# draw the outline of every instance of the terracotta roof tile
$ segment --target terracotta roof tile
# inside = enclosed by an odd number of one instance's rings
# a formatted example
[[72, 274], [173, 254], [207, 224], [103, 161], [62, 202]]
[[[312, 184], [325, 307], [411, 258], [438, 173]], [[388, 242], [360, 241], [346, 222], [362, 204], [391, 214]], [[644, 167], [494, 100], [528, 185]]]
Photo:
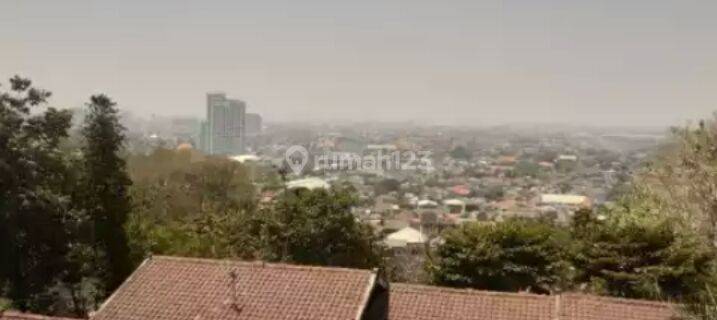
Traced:
[[442, 320], [446, 319], [469, 320], [612, 320], [616, 319], [627, 320], [671, 320], [675, 314], [673, 308], [668, 303], [594, 296], [581, 294], [565, 294], [552, 296], [528, 294], [504, 293], [402, 284], [392, 284], [390, 295], [390, 320]]
[[[93, 320], [173, 320], [177, 319], [200, 320], [226, 319], [279, 320], [297, 319], [314, 320], [342, 320], [357, 319], [366, 306], [376, 275], [373, 271], [348, 269], [183, 258], [154, 257], [143, 264], [92, 317]], [[657, 302], [601, 297], [580, 294], [544, 295], [505, 293], [404, 284], [390, 284], [389, 320], [606, 320], [610, 319], [639, 320], [670, 320], [674, 312], [670, 304]], [[2, 314], [0, 320], [48, 320], [56, 318], [12, 317]], [[233, 282], [231, 274], [236, 274]]]
[[[164, 257], [154, 257], [147, 260], [105, 303], [91, 318], [95, 320], [170, 320], [179, 319], [200, 320], [223, 319], [251, 319], [255, 320], [308, 319], [314, 320], [329, 319], [356, 319], [363, 309], [370, 290], [374, 286], [375, 274], [368, 270], [298, 266], [263, 263]], [[232, 273], [236, 275], [236, 280], [232, 281]]]
[[452, 289], [428, 286], [399, 284], [391, 284], [389, 316], [390, 320], [444, 320], [448, 319], [465, 320], [551, 320], [555, 319], [555, 304], [553, 297], [541, 295], [489, 292], [464, 289]]
[[560, 311], [561, 319], [580, 320], [611, 320], [615, 319], [636, 320], [668, 320], [673, 319], [675, 312], [671, 305], [667, 303], [639, 300], [604, 297], [580, 294], [564, 294], [560, 296]]

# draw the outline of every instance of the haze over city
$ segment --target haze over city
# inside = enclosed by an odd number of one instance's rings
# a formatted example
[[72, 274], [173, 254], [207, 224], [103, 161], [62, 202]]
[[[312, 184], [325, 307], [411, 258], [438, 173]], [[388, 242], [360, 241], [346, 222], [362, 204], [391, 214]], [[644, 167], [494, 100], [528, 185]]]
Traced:
[[258, 0], [64, 0], [1, 0], [0, 9], [0, 320], [613, 320], [717, 320], [717, 8], [717, 0]]
[[715, 109], [717, 76], [716, 1], [387, 1], [115, 1], [27, 1], [11, 0], [0, 3], [0, 40], [4, 43], [0, 60], [0, 75], [30, 75], [36, 84], [54, 90], [52, 104], [61, 107], [81, 107], [90, 93], [105, 92], [117, 100], [122, 109], [141, 115], [203, 116], [206, 92], [221, 90], [243, 100], [268, 121], [412, 121], [429, 124], [487, 125], [511, 123], [563, 123], [603, 125], [668, 126], [707, 116]]

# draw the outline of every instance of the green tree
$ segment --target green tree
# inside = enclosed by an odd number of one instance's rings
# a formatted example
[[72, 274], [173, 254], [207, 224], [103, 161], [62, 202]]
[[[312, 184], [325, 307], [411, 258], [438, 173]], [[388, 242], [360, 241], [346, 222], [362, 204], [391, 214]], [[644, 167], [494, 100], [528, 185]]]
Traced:
[[676, 219], [657, 216], [631, 216], [625, 212], [614, 212], [603, 221], [582, 217], [579, 225], [574, 228], [579, 245], [579, 249], [573, 259], [575, 267], [578, 271], [577, 282], [587, 284], [589, 290], [599, 294], [632, 298], [663, 299], [674, 299], [687, 297], [698, 294], [704, 289], [704, 284], [711, 281], [714, 269], [714, 250], [696, 235], [690, 233], [688, 228], [682, 228]]
[[542, 171], [541, 167], [537, 164], [533, 162], [524, 160], [519, 162], [513, 167], [512, 174], [516, 177], [523, 177], [527, 176], [530, 177], [538, 177], [541, 175]]
[[445, 242], [436, 249], [430, 268], [434, 284], [441, 285], [503, 291], [513, 291], [526, 290], [542, 293], [554, 291], [565, 284], [569, 273], [569, 266], [567, 262], [569, 250], [569, 236], [557, 228], [545, 222], [525, 219], [511, 219], [494, 224], [470, 223], [444, 233]]
[[675, 319], [682, 320], [717, 320], [717, 297], [713, 292], [715, 287], [707, 285], [702, 293], [694, 297], [689, 298], [684, 301], [682, 301], [679, 309], [679, 316]]
[[319, 189], [315, 190], [298, 189], [300, 190], [288, 190], [269, 208], [260, 214], [267, 219], [261, 231], [265, 243], [264, 254], [270, 260], [284, 261], [305, 264], [366, 268], [378, 266], [381, 262], [382, 253], [370, 226], [360, 223], [351, 212], [352, 206], [356, 203], [356, 199], [350, 191], [336, 189], [326, 190]]
[[387, 179], [382, 179], [376, 183], [374, 187], [374, 191], [375, 195], [383, 195], [392, 192], [400, 190], [401, 184], [398, 180], [390, 178], [385, 178]]
[[[49, 293], [49, 289], [59, 281], [61, 273], [66, 269], [66, 254], [69, 241], [66, 222], [72, 216], [70, 198], [73, 184], [66, 157], [60, 152], [59, 143], [66, 137], [71, 121], [71, 112], [45, 107], [46, 99], [50, 96], [49, 92], [32, 87], [31, 81], [15, 76], [10, 81], [10, 91], [0, 90], [0, 285], [4, 285], [13, 308], [35, 311], [47, 311], [56, 298]], [[31, 112], [32, 108], [43, 107], [43, 111]]]
[[504, 189], [502, 186], [498, 185], [493, 185], [491, 186], [487, 186], [484, 188], [480, 188], [477, 193], [478, 195], [483, 197], [490, 201], [494, 201], [499, 200], [504, 197], [505, 193]]
[[91, 96], [88, 106], [88, 113], [81, 131], [86, 143], [82, 149], [82, 166], [83, 172], [82, 181], [83, 191], [79, 193], [78, 201], [84, 210], [86, 219], [84, 241], [91, 249], [91, 269], [93, 276], [100, 280], [98, 295], [105, 296], [119, 286], [129, 274], [133, 271], [127, 237], [124, 227], [131, 209], [131, 202], [129, 192], [131, 181], [127, 173], [125, 160], [119, 155], [123, 147], [124, 137], [124, 129], [119, 121], [116, 105], [110, 98], [104, 95]]
[[255, 257], [252, 247], [239, 244], [244, 237], [252, 237], [259, 233], [250, 233], [244, 227], [248, 228], [256, 209], [256, 197], [250, 176], [252, 171], [241, 163], [221, 158], [209, 158], [193, 163], [184, 152], [159, 148], [148, 155], [135, 155], [130, 158], [130, 171], [134, 181], [131, 191], [134, 206], [127, 229], [130, 234], [133, 262], [141, 261], [149, 253], [160, 254], [220, 258], [235, 257]]
[[457, 160], [470, 160], [471, 158], [471, 154], [466, 147], [462, 146], [458, 146], [451, 150], [450, 155], [451, 157]]
[[673, 128], [667, 143], [663, 145], [657, 154], [636, 178], [636, 184], [645, 192], [657, 198], [656, 204], [664, 208], [664, 212], [692, 221], [691, 227], [708, 237], [713, 244], [717, 244], [717, 187], [717, 123], [714, 119], [709, 121], [700, 121], [697, 126], [688, 126], [681, 128]]

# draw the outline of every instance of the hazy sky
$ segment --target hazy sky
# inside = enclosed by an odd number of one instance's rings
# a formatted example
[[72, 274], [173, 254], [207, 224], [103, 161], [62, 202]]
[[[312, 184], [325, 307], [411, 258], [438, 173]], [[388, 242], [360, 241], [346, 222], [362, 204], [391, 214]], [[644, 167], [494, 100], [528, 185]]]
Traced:
[[205, 92], [219, 89], [248, 102], [251, 112], [259, 112], [269, 121], [332, 119], [355, 120], [413, 120], [430, 123], [483, 124], [522, 122], [569, 122], [617, 125], [665, 125], [708, 116], [717, 108], [717, 0], [637, 0], [597, 1], [579, 0], [465, 1], [381, 0], [193, 1], [171, 0], [65, 1], [1, 0], [0, 5], [0, 76], [4, 79], [16, 73], [30, 77], [39, 85], [54, 92], [53, 104], [68, 107], [81, 105], [91, 93], [106, 92], [119, 101], [121, 107], [143, 115], [204, 115]]

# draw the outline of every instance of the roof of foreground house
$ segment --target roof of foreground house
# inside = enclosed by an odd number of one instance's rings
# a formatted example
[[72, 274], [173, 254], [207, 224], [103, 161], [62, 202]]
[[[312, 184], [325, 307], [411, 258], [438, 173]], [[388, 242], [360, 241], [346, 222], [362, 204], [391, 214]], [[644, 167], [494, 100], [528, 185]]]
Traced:
[[552, 296], [531, 294], [490, 292], [465, 289], [455, 289], [420, 285], [392, 284], [390, 295], [390, 320], [431, 320], [446, 319], [469, 320], [612, 320], [616, 319], [629, 320], [672, 320], [675, 313], [668, 303], [626, 299], [601, 297], [581, 294], [565, 294]]
[[375, 272], [368, 270], [301, 266], [255, 262], [244, 262], [156, 256], [145, 261], [125, 283], [115, 292], [91, 318], [95, 320], [142, 320], [146, 319], [163, 320], [185, 319], [198, 320], [221, 319], [312, 319], [319, 320], [357, 319], [361, 316], [375, 282]]
[[559, 319], [584, 320], [611, 320], [615, 319], [634, 320], [671, 320], [675, 318], [676, 313], [673, 307], [667, 303], [651, 301], [618, 298], [604, 297], [582, 294], [564, 294], [556, 297], [559, 298], [560, 315]]
[[543, 295], [521, 294], [455, 289], [440, 287], [417, 285], [397, 284], [391, 284], [389, 316], [390, 320], [432, 320], [445, 319], [480, 320], [555, 320], [555, 310], [552, 297]]
[[56, 317], [41, 315], [26, 313], [15, 311], [7, 310], [9, 311], [0, 311], [0, 320], [79, 320], [77, 319], [60, 317]]

